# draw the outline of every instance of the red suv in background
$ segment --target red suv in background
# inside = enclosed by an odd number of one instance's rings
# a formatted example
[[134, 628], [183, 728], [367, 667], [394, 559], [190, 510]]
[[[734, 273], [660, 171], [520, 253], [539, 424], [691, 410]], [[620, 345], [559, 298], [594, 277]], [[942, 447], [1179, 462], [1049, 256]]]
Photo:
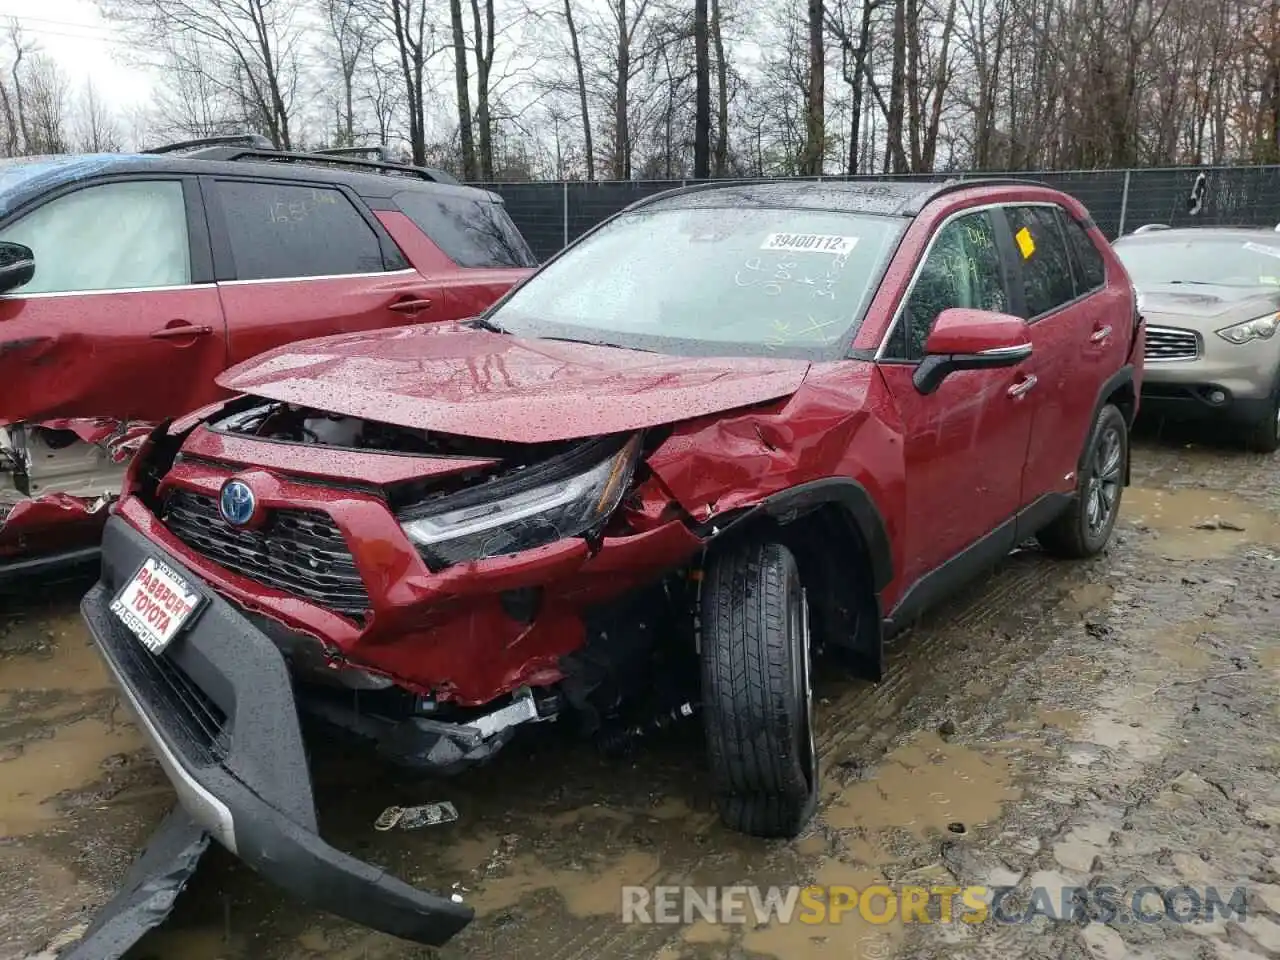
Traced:
[[[810, 672], [812, 654], [829, 650], [878, 678], [884, 638], [1031, 536], [1062, 557], [1093, 556], [1109, 543], [1128, 476], [1128, 437], [1142, 378], [1143, 328], [1130, 280], [1084, 208], [1069, 196], [1029, 182], [704, 184], [649, 198], [600, 225], [475, 320], [339, 336], [269, 351], [218, 378], [242, 396], [154, 431], [143, 445], [104, 537], [101, 579], [82, 604], [91, 632], [173, 779], [184, 808], [168, 826], [176, 850], [211, 835], [286, 890], [349, 918], [419, 941], [441, 943], [471, 919], [469, 906], [413, 888], [331, 848], [319, 836], [298, 712], [311, 712], [362, 736], [394, 762], [442, 774], [488, 760], [528, 723], [561, 716], [607, 742], [661, 718], [702, 713], [713, 790], [725, 823], [754, 835], [793, 836], [809, 821], [820, 796]], [[164, 883], [182, 882], [184, 868], [156, 863]]]
[[149, 154], [21, 158], [0, 164], [0, 434], [0, 574], [26, 573], [94, 554], [107, 506], [118, 490], [131, 444], [156, 423], [229, 395], [213, 381], [225, 368], [278, 345], [331, 334], [476, 315], [529, 273], [535, 259], [496, 195], [464, 186], [440, 171], [322, 154], [285, 154], [252, 137], [178, 144]]

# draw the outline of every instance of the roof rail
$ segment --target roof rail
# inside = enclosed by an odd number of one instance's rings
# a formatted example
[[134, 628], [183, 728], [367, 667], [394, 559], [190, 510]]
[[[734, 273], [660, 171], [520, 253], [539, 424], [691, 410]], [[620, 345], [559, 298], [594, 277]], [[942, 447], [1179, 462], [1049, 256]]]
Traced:
[[1142, 225], [1132, 232], [1134, 236], [1157, 231], [1170, 229], [1170, 226], [1166, 224], [1152, 223]]
[[331, 164], [354, 167], [380, 173], [392, 173], [415, 177], [432, 182], [456, 185], [460, 182], [445, 171], [399, 163], [367, 160], [346, 156], [335, 156], [324, 153], [308, 153], [250, 149], [223, 153], [219, 151], [217, 157], [210, 152], [208, 159], [235, 161], [241, 160], [314, 164]]
[[382, 163], [393, 163], [397, 162], [389, 146], [384, 144], [370, 147], [338, 147], [321, 149], [310, 152], [318, 155], [335, 156], [364, 156], [371, 157]]
[[217, 146], [231, 146], [238, 145], [251, 147], [257, 150], [274, 150], [276, 146], [267, 138], [259, 134], [238, 134], [234, 135], [207, 137], [172, 143], [148, 149], [141, 152], [149, 154], [163, 154], [198, 148]]

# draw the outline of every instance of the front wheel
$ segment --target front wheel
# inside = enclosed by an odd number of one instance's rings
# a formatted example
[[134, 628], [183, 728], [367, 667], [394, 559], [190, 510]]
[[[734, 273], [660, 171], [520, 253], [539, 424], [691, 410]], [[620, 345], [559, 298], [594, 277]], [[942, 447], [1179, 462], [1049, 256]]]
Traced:
[[701, 653], [704, 720], [712, 779], [722, 820], [731, 828], [754, 836], [791, 838], [800, 832], [812, 816], [818, 800], [818, 760], [814, 742], [808, 606], [795, 558], [784, 545], [766, 540], [733, 547], [714, 558], [707, 571], [701, 606]]
[[1280, 448], [1280, 387], [1273, 393], [1267, 413], [1257, 422], [1250, 427], [1246, 436], [1246, 443], [1249, 449], [1261, 453], [1272, 453]]
[[1115, 405], [1107, 404], [1100, 410], [1090, 435], [1077, 482], [1077, 489], [1067, 510], [1036, 535], [1039, 542], [1049, 553], [1068, 558], [1086, 558], [1098, 554], [1108, 543], [1117, 519], [1127, 471], [1129, 452], [1128, 426], [1123, 414]]

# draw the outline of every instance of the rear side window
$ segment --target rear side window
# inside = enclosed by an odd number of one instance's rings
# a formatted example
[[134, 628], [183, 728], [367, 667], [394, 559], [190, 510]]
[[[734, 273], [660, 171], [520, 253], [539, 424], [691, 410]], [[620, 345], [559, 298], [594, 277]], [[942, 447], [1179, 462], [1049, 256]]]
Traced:
[[378, 237], [342, 191], [318, 187], [216, 180], [213, 188], [224, 213], [237, 280], [315, 277], [380, 272], [384, 267]]
[[1033, 319], [1049, 312], [1074, 299], [1076, 295], [1071, 266], [1071, 260], [1055, 207], [1010, 207], [1005, 209], [1022, 267], [1027, 319]]
[[1101, 254], [1085, 229], [1079, 222], [1069, 215], [1064, 215], [1061, 219], [1069, 244], [1074, 255], [1077, 294], [1082, 295], [1105, 285], [1105, 264]]
[[535, 257], [501, 204], [484, 198], [430, 191], [406, 191], [395, 195], [394, 202], [420, 229], [458, 265], [464, 267], [531, 267], [537, 265]]

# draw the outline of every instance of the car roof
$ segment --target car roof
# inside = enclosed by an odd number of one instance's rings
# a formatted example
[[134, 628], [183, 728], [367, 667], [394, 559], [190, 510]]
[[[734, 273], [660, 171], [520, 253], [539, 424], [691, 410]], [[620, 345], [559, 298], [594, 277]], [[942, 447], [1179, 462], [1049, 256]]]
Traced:
[[705, 182], [665, 191], [632, 204], [628, 209], [672, 209], [733, 206], [789, 208], [911, 217], [918, 215], [926, 204], [941, 195], [959, 190], [987, 186], [1026, 186], [1052, 189], [1042, 182], [1017, 178], [983, 178], [939, 180], [909, 180], [897, 178], [851, 181], [827, 180], [800, 180]]
[[432, 181], [421, 176], [392, 173], [364, 172], [349, 160], [260, 151], [238, 151], [217, 150], [202, 156], [195, 154], [98, 154], [31, 156], [0, 161], [0, 216], [49, 190], [82, 179], [151, 170], [158, 173], [265, 178], [347, 186], [366, 199], [387, 198], [404, 191], [441, 193], [501, 203], [501, 197], [491, 192], [454, 183]]
[[1115, 244], [1131, 244], [1173, 239], [1184, 241], [1200, 239], [1218, 239], [1252, 241], [1264, 241], [1280, 245], [1280, 232], [1271, 227], [1241, 226], [1212, 226], [1204, 225], [1177, 227], [1169, 227], [1162, 225], [1152, 225], [1148, 231], [1128, 233], [1114, 241]]

